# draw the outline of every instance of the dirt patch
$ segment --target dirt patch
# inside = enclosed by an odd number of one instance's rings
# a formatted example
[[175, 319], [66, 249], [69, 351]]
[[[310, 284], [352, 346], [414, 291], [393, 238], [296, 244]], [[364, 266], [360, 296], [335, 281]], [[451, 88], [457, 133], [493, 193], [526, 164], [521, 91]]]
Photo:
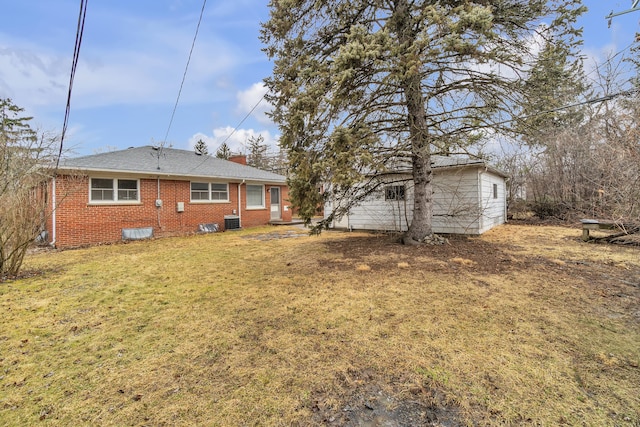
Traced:
[[[406, 246], [398, 243], [395, 237], [387, 235], [374, 235], [369, 236], [329, 241], [326, 244], [331, 253], [339, 254], [342, 261], [349, 260], [355, 263], [364, 263], [374, 257], [376, 269], [387, 270], [397, 267], [398, 263], [405, 263], [409, 266], [419, 266], [428, 270], [441, 272], [446, 270], [453, 271], [471, 268], [475, 271], [487, 274], [500, 274], [511, 268], [514, 263], [520, 263], [520, 268], [524, 268], [533, 261], [538, 263], [542, 260], [518, 259], [513, 256], [513, 252], [517, 251], [517, 247], [502, 244], [498, 245], [476, 238], [461, 236], [447, 236], [448, 242], [442, 245], [426, 245]], [[349, 263], [342, 262], [329, 267], [350, 269]]]
[[458, 408], [446, 402], [442, 393], [437, 390], [427, 389], [423, 387], [414, 386], [404, 390], [399, 390], [397, 386], [382, 386], [386, 381], [375, 377], [371, 372], [366, 370], [359, 372], [348, 372], [349, 379], [341, 381], [344, 385], [343, 394], [339, 404], [327, 405], [333, 397], [321, 392], [316, 392], [313, 397], [313, 403], [314, 423], [331, 426], [366, 427], [382, 426], [389, 427], [420, 426], [431, 426], [454, 427], [466, 425], [460, 420]]
[[285, 231], [276, 231], [268, 233], [264, 233], [254, 234], [243, 236], [244, 239], [249, 239], [254, 240], [265, 241], [281, 239], [301, 237], [308, 236], [308, 232], [304, 231], [290, 230]]

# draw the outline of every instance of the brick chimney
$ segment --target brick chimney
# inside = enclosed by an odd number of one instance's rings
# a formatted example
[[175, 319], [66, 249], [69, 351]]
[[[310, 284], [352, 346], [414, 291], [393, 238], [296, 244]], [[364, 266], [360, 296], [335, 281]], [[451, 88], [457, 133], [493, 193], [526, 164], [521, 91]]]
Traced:
[[230, 156], [228, 160], [242, 165], [246, 165], [247, 163], [247, 159], [246, 155], [242, 154], [237, 154], [239, 155], [234, 155]]

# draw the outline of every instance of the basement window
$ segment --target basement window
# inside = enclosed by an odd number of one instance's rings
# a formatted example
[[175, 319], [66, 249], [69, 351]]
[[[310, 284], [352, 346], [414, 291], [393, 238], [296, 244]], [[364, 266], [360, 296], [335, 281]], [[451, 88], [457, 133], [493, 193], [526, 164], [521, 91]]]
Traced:
[[405, 200], [405, 187], [402, 185], [393, 185], [391, 186], [386, 186], [385, 189], [385, 200]]
[[90, 183], [90, 202], [139, 202], [139, 180], [123, 179], [91, 178]]

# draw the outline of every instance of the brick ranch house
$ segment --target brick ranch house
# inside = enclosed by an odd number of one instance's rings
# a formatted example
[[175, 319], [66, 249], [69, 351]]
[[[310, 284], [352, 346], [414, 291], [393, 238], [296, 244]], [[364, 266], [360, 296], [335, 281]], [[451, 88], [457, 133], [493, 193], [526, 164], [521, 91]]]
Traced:
[[284, 176], [246, 166], [246, 156], [237, 156], [229, 161], [184, 150], [145, 146], [69, 159], [61, 162], [57, 176], [52, 180], [48, 191], [50, 211], [46, 223], [46, 236], [51, 245], [61, 249], [131, 239], [189, 234], [193, 232], [231, 229], [264, 225], [272, 222], [291, 221], [291, 209], [287, 202], [288, 190]]

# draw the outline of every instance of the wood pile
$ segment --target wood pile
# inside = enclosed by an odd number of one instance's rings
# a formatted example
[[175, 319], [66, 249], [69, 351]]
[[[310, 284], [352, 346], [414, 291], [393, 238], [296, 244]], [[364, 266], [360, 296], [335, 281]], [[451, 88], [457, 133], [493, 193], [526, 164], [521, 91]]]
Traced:
[[605, 236], [592, 238], [593, 241], [597, 243], [605, 243], [627, 245], [640, 246], [640, 225], [632, 225], [626, 224], [620, 227], [622, 230], [616, 233]]

